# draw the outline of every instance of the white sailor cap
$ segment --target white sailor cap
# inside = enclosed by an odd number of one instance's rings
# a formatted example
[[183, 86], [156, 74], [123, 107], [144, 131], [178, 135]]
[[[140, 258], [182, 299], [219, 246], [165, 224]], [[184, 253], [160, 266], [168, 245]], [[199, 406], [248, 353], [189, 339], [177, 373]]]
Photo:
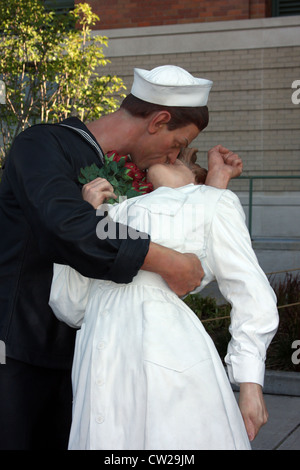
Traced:
[[150, 71], [138, 68], [134, 68], [134, 78], [131, 93], [136, 97], [147, 102], [167, 106], [195, 107], [207, 105], [209, 93], [214, 82], [206, 79], [193, 77], [189, 72], [177, 66], [171, 65], [165, 65], [154, 68]]

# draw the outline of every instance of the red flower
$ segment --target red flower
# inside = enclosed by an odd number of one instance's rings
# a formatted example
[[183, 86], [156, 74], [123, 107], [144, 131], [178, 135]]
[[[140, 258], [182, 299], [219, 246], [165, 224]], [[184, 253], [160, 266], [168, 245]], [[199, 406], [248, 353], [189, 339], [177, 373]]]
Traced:
[[[109, 180], [113, 178], [114, 190], [116, 194], [131, 197], [135, 196], [133, 189], [142, 195], [153, 191], [153, 187], [151, 183], [147, 183], [147, 172], [139, 169], [134, 163], [129, 160], [129, 156], [125, 155], [120, 155], [115, 151], [109, 151], [104, 157], [104, 164], [100, 169], [94, 164], [89, 167], [82, 168], [79, 176], [79, 180], [83, 185], [99, 176]], [[108, 201], [112, 204], [116, 202], [114, 199]]]
[[115, 151], [109, 151], [106, 155], [109, 160], [112, 160], [118, 162], [123, 159], [126, 163], [128, 161], [129, 157], [126, 155], [120, 155]]
[[134, 180], [132, 183], [132, 187], [137, 191], [139, 191], [140, 186], [138, 182], [139, 181]]
[[126, 162], [126, 164], [124, 166], [129, 169], [135, 169], [136, 165], [132, 162], [128, 161], [130, 162]]
[[136, 180], [140, 180], [146, 177], [146, 173], [138, 168], [134, 163], [130, 162], [126, 162], [124, 166], [124, 167], [128, 169], [127, 175], [131, 177], [132, 179]]
[[153, 191], [153, 187], [152, 183], [148, 183], [145, 181], [140, 181], [134, 180], [132, 183], [132, 187], [137, 191], [141, 193], [141, 194], [145, 194], [150, 192]]
[[145, 186], [145, 188], [144, 192], [147, 193], [149, 193], [153, 191], [154, 190], [153, 185], [153, 184], [149, 182], [150, 183], [146, 183]]
[[[119, 175], [120, 180], [127, 181], [130, 186], [134, 189], [141, 194], [145, 194], [153, 191], [153, 187], [152, 183], [147, 183], [147, 175], [146, 171], [140, 170], [137, 165], [130, 161], [130, 157], [126, 155], [120, 155], [115, 151], [109, 151], [105, 156], [106, 162], [108, 166], [111, 162], [117, 162], [115, 163], [123, 162], [125, 166], [121, 165], [119, 173], [114, 173], [117, 180]], [[115, 190], [117, 189], [115, 186]]]

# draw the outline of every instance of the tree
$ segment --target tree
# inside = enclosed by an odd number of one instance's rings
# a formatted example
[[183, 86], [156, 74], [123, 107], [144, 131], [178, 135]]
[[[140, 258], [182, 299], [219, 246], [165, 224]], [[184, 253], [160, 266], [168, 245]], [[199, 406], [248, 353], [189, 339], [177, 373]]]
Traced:
[[77, 4], [74, 10], [62, 15], [57, 15], [53, 12], [47, 12], [41, 0], [6, 0], [0, 3], [0, 78], [6, 85], [6, 105], [0, 104], [0, 122], [3, 142], [0, 141], [0, 157], [3, 161], [15, 136], [29, 126], [41, 122], [55, 122], [71, 116], [77, 116], [84, 121], [96, 119], [116, 109], [125, 87], [121, 79], [110, 75], [99, 76], [99, 68], [110, 63], [103, 53], [103, 46], [107, 46], [108, 41], [106, 37], [92, 34], [91, 27], [99, 18], [92, 11], [87, 3]]

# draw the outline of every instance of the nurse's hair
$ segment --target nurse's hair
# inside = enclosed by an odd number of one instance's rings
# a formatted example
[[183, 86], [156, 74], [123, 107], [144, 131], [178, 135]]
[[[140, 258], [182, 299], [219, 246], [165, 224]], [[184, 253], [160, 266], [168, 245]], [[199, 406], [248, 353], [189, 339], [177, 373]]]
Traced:
[[197, 157], [197, 153], [198, 149], [192, 148], [186, 148], [188, 149], [183, 149], [180, 153], [178, 157], [179, 160], [183, 163], [194, 173], [195, 177], [195, 183], [200, 185], [201, 184], [205, 184], [205, 182], [207, 174], [207, 170], [196, 163]]

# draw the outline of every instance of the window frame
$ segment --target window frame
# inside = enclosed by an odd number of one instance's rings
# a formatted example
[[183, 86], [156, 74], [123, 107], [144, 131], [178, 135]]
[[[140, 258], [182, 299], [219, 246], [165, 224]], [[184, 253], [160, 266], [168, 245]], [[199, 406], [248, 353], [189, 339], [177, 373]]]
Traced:
[[291, 16], [300, 15], [300, 1], [296, 0], [272, 0], [272, 16], [274, 17]]
[[71, 10], [73, 10], [75, 6], [75, 0], [43, 0], [43, 1], [46, 11], [53, 11], [57, 14], [64, 14]]

